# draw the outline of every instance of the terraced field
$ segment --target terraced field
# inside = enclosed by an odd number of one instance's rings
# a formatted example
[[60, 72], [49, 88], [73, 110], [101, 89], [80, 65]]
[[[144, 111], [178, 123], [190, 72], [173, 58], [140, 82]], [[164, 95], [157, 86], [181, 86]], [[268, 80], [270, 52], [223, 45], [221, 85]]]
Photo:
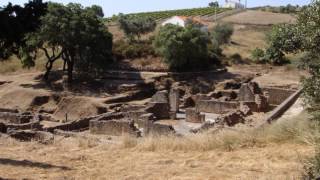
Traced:
[[[211, 7], [207, 7], [203, 8], [199, 8], [187, 9], [174, 10], [162, 11], [148, 12], [136, 13], [128, 14], [126, 15], [137, 16], [150, 17], [155, 20], [159, 20], [168, 18], [174, 16], [203, 16], [212, 15], [216, 13], [218, 14], [228, 10], [230, 10], [231, 9], [224, 8], [220, 8], [216, 9]], [[117, 16], [113, 16], [112, 18], [108, 18], [105, 20], [109, 21], [113, 21], [117, 20]]]

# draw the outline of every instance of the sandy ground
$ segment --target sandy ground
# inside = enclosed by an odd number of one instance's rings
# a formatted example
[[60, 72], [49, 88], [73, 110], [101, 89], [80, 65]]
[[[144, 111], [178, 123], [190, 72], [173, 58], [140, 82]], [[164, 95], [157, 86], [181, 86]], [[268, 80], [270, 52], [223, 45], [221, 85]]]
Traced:
[[262, 147], [245, 148], [229, 152], [217, 150], [204, 152], [182, 151], [143, 151], [135, 149], [128, 149], [111, 145], [103, 145], [97, 146], [80, 140], [70, 139], [65, 139], [61, 141], [57, 141], [54, 145], [42, 145], [34, 143], [18, 143], [12, 140], [1, 139], [0, 144], [1, 148], [0, 155], [0, 177], [4, 178], [29, 179], [131, 179], [206, 179], [299, 179], [302, 168], [302, 160], [312, 153], [312, 148], [304, 145], [294, 144], [269, 145]]

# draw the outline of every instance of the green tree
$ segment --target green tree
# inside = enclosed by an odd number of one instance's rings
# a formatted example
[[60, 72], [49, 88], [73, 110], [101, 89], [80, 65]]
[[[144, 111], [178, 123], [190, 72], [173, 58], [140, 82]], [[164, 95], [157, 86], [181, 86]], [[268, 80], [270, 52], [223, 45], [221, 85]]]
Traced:
[[233, 26], [231, 24], [225, 23], [218, 23], [213, 29], [211, 33], [212, 39], [220, 45], [224, 44], [229, 43], [229, 42], [234, 31]]
[[170, 69], [180, 71], [194, 70], [199, 69], [208, 68], [209, 62], [208, 46], [209, 40], [208, 35], [200, 30], [199, 28], [195, 28], [191, 26], [184, 28], [176, 25], [168, 24], [161, 28], [156, 37], [154, 41], [154, 46], [157, 52], [164, 57], [166, 63], [169, 65]]
[[209, 7], [217, 7], [215, 8], [219, 7], [219, 2], [217, 1], [213, 1], [215, 2], [211, 2], [207, 5], [209, 5]]
[[156, 22], [151, 18], [150, 17], [127, 15], [119, 14], [118, 20], [121, 28], [129, 39], [130, 40], [132, 41], [133, 40], [138, 37], [138, 41], [141, 37], [141, 35], [154, 31], [156, 26]]
[[286, 60], [285, 55], [287, 53], [291, 53], [296, 52], [300, 50], [302, 46], [302, 37], [300, 33], [298, 32], [300, 31], [298, 27], [294, 25], [290, 24], [280, 24], [282, 25], [277, 25], [272, 28], [271, 32], [267, 34], [267, 41], [268, 47], [266, 51], [266, 60], [273, 64], [281, 65], [287, 62], [287, 58]]
[[73, 71], [75, 70], [80, 73], [84, 72], [97, 73], [104, 69], [112, 57], [112, 35], [108, 32], [101, 19], [98, 15], [96, 11], [91, 9], [97, 9], [96, 7], [92, 8], [84, 8], [79, 4], [75, 4], [71, 3], [65, 6], [57, 3], [48, 3], [48, 11], [46, 15], [41, 18], [41, 27], [37, 32], [29, 34], [26, 38], [29, 52], [40, 50], [44, 51], [47, 58], [46, 72], [43, 78], [47, 80], [54, 63], [61, 58], [64, 62], [64, 70], [67, 70], [70, 83], [73, 78]]
[[[22, 6], [17, 5], [13, 5], [10, 3], [6, 6], [0, 8], [0, 58], [6, 59], [12, 54], [20, 55], [19, 52], [23, 52], [19, 49], [26, 48], [26, 43], [24, 37], [27, 33], [30, 33], [36, 31], [40, 25], [40, 17], [46, 14], [47, 10], [47, 3], [43, 3], [42, 0], [32, 0]], [[21, 56], [26, 56], [26, 54], [21, 54]]]

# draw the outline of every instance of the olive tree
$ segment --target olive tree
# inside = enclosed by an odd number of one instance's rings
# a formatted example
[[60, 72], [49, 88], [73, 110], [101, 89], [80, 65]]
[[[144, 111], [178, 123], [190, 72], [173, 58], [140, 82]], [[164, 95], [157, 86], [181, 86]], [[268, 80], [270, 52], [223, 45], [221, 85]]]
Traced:
[[220, 45], [224, 44], [229, 43], [229, 42], [234, 31], [233, 26], [231, 24], [227, 23], [218, 23], [213, 29], [211, 33], [212, 39]]
[[138, 41], [141, 37], [141, 35], [154, 31], [156, 26], [156, 22], [151, 18], [142, 16], [126, 15], [121, 14], [120, 13], [118, 22], [119, 20], [120, 27], [131, 41], [135, 39], [136, 38], [138, 38]]
[[68, 73], [68, 78], [71, 82], [73, 78], [72, 76], [75, 69], [78, 72], [98, 72], [102, 70], [111, 59], [112, 45], [112, 35], [107, 30], [102, 21], [100, 11], [96, 11], [97, 7], [89, 8], [84, 8], [79, 4], [75, 4], [71, 3], [65, 6], [63, 4], [53, 3], [48, 3], [48, 11], [46, 15], [41, 18], [41, 26], [37, 32], [29, 34], [26, 38], [29, 52], [33, 52], [38, 50], [42, 50], [47, 58], [45, 78], [47, 80], [54, 63], [60, 59], [64, 60], [64, 68]]
[[209, 64], [209, 59], [208, 48], [209, 38], [207, 34], [203, 32], [198, 28], [191, 26], [185, 28], [176, 25], [168, 24], [161, 28], [155, 38], [154, 42], [154, 46], [157, 52], [164, 57], [165, 62], [169, 65], [169, 68], [175, 70], [180, 71], [193, 70], [201, 68], [207, 68]]

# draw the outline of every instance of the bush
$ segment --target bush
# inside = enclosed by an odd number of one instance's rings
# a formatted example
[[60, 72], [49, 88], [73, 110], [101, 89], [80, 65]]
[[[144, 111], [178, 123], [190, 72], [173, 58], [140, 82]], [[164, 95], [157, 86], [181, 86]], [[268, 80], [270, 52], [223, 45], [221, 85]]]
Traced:
[[211, 34], [213, 41], [219, 42], [217, 43], [220, 45], [224, 44], [229, 43], [229, 42], [234, 31], [233, 26], [231, 24], [225, 23], [221, 23], [223, 24], [218, 24], [216, 25], [211, 33]]
[[190, 26], [184, 28], [176, 25], [168, 24], [160, 29], [154, 41], [154, 46], [157, 52], [164, 57], [165, 61], [169, 66], [171, 70], [181, 71], [196, 70], [207, 68], [210, 64], [210, 60], [208, 46], [209, 40], [208, 35], [197, 28]]
[[129, 40], [133, 41], [136, 36], [139, 40], [141, 36], [143, 34], [145, 34], [154, 31], [155, 27], [156, 27], [156, 23], [152, 18], [140, 16], [136, 16], [124, 15], [121, 14], [120, 13], [118, 22], [119, 20], [120, 27], [124, 32], [129, 39]]
[[150, 43], [148, 42], [142, 42], [130, 43], [126, 41], [122, 40], [119, 40], [115, 42], [113, 46], [113, 53], [116, 58], [116, 59], [120, 60], [121, 59], [129, 59], [145, 57], [150, 56], [156, 56], [154, 49]]
[[254, 62], [257, 63], [263, 63], [267, 62], [265, 60], [265, 54], [264, 50], [263, 50], [259, 48], [255, 48], [251, 53], [251, 57]]
[[281, 65], [285, 64], [289, 62], [285, 57], [285, 53], [294, 53], [300, 50], [302, 47], [301, 33], [297, 33], [300, 31], [294, 25], [290, 25], [284, 24], [282, 25], [278, 25], [274, 26], [271, 32], [267, 35], [267, 39], [268, 47], [265, 54], [265, 57], [268, 62], [272, 64]]

